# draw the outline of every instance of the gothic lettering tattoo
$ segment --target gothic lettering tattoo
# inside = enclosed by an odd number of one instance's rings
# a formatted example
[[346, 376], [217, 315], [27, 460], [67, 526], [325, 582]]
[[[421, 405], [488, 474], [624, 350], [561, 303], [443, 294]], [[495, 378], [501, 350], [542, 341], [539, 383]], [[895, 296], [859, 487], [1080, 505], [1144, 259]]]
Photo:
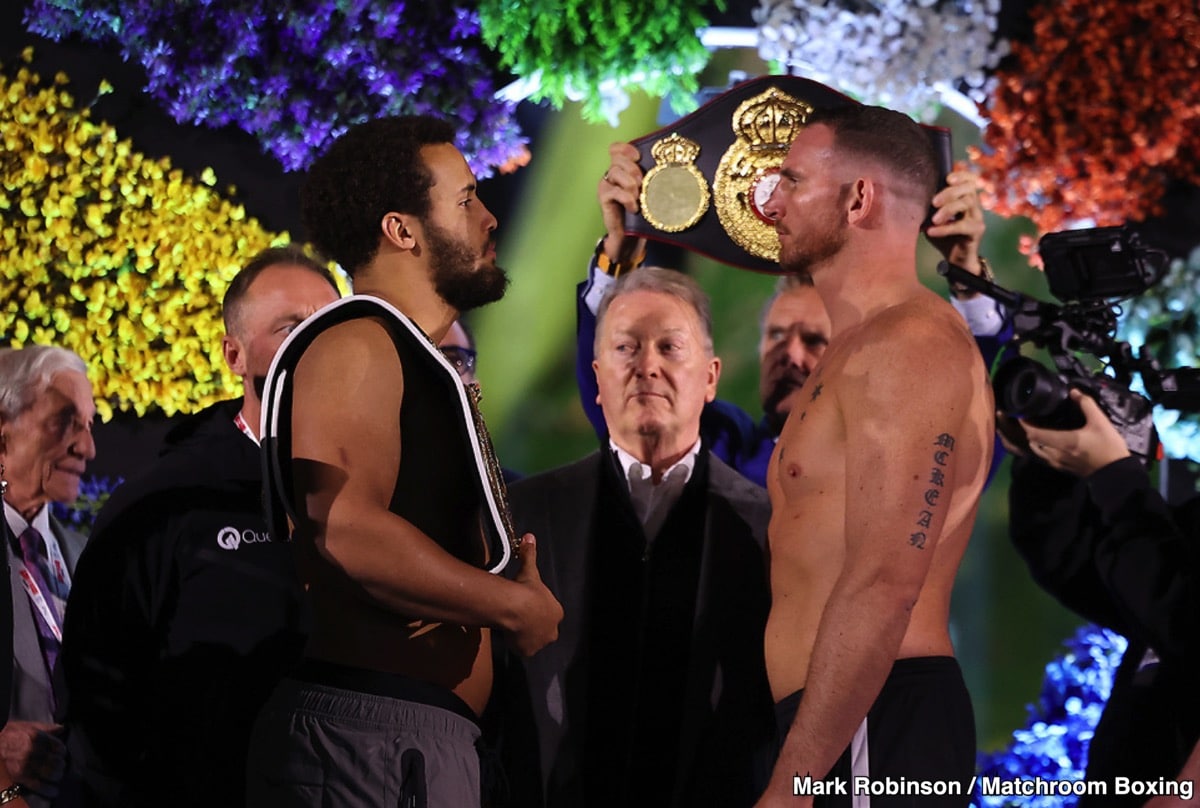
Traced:
[[909, 544], [918, 549], [924, 549], [927, 539], [926, 530], [931, 527], [935, 508], [945, 487], [945, 468], [954, 449], [954, 437], [947, 433], [942, 433], [933, 443], [937, 448], [932, 455], [933, 464], [928, 481], [929, 486], [922, 496], [927, 508], [921, 509], [915, 522], [916, 526], [921, 529], [910, 534]]

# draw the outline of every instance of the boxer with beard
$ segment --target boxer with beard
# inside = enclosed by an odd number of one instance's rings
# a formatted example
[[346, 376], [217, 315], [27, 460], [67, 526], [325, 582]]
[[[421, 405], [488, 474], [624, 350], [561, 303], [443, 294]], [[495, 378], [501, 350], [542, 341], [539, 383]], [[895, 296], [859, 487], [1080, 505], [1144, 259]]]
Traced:
[[324, 309], [290, 336], [268, 374], [263, 430], [268, 465], [267, 504], [277, 532], [290, 522], [298, 569], [312, 609], [313, 624], [304, 659], [267, 702], [256, 724], [247, 766], [249, 805], [478, 805], [480, 801], [479, 718], [492, 693], [492, 631], [501, 629], [517, 652], [530, 655], [555, 639], [562, 609], [538, 576], [533, 536], [523, 536], [520, 570], [510, 579], [497, 574], [510, 557], [512, 542], [497, 526], [507, 512], [484, 426], [459, 376], [435, 346], [463, 311], [500, 298], [508, 281], [495, 261], [495, 219], [476, 194], [476, 181], [448, 123], [425, 115], [378, 119], [353, 127], [313, 164], [301, 196], [305, 224], [315, 244], [350, 273], [356, 294]]
[[[834, 324], [830, 344], [785, 423], [767, 472], [772, 514], [768, 533], [771, 603], [763, 647], [781, 739], [776, 767], [757, 806], [967, 806], [976, 753], [972, 707], [949, 633], [949, 603], [956, 573], [967, 546], [992, 457], [995, 406], [986, 370], [962, 317], [919, 281], [915, 249], [937, 181], [937, 163], [927, 137], [910, 118], [883, 108], [856, 106], [814, 113], [795, 138], [780, 171], [781, 178], [764, 207], [776, 225], [782, 271], [811, 278]], [[940, 791], [919, 790], [931, 783], [943, 783]]]

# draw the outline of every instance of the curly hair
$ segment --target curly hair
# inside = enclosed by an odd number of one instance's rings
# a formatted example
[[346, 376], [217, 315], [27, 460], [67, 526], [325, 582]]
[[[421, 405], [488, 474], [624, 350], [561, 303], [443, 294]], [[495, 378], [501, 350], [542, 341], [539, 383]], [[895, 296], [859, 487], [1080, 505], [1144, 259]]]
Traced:
[[389, 210], [424, 217], [429, 213], [432, 178], [419, 152], [425, 145], [455, 143], [455, 130], [449, 122], [430, 116], [401, 116], [375, 119], [353, 127], [335, 141], [326, 153], [313, 163], [301, 192], [302, 219], [309, 237], [321, 252], [336, 261], [351, 277], [372, 260], [378, 251], [380, 235], [379, 222]]

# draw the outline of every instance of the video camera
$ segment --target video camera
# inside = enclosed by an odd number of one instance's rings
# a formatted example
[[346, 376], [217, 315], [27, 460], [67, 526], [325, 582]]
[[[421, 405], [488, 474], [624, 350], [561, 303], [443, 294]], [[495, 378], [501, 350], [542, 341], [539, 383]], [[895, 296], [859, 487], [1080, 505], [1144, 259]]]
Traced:
[[[1147, 464], [1157, 452], [1157, 439], [1151, 415], [1154, 405], [1191, 412], [1200, 411], [1200, 370], [1190, 368], [1163, 370], [1144, 345], [1136, 357], [1129, 343], [1115, 340], [1120, 301], [1140, 294], [1161, 280], [1169, 265], [1166, 253], [1143, 246], [1137, 233], [1123, 226], [1049, 233], [1038, 243], [1050, 289], [1065, 304], [1055, 305], [1013, 292], [943, 261], [938, 270], [952, 282], [978, 291], [1008, 306], [1016, 343], [1028, 342], [1049, 352], [1057, 372], [1027, 357], [1010, 358], [994, 373], [993, 386], [998, 409], [1038, 427], [1071, 430], [1085, 425], [1084, 417], [1067, 393], [1075, 386], [1093, 397], [1124, 438], [1131, 451]], [[1099, 369], [1091, 370], [1079, 357], [1080, 352], [1105, 360]], [[1149, 398], [1129, 389], [1134, 373], [1139, 374]]]

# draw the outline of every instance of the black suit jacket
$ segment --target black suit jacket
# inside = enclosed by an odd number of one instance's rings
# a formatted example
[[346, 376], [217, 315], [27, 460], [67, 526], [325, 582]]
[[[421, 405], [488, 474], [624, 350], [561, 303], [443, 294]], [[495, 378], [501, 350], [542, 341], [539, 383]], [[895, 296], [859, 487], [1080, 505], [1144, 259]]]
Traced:
[[[763, 658], [763, 636], [769, 605], [766, 546], [769, 505], [766, 492], [709, 454], [702, 551], [687, 681], [678, 683], [685, 693], [685, 707], [672, 804], [735, 806], [752, 804], [756, 796], [753, 770], [763, 747], [773, 736], [773, 711]], [[510, 498], [518, 533], [531, 532], [537, 537], [539, 573], [565, 609], [557, 640], [531, 658], [502, 664], [496, 698], [504, 701], [508, 771], [517, 796], [513, 804], [543, 804], [552, 808], [584, 805], [581, 761], [584, 723], [590, 710], [606, 708], [588, 700], [584, 637], [592, 587], [603, 584], [592, 579], [587, 563], [593, 542], [599, 476], [609, 457], [598, 452], [570, 465], [522, 480], [511, 488]], [[529, 747], [536, 746], [542, 794], [527, 785], [535, 777]]]

